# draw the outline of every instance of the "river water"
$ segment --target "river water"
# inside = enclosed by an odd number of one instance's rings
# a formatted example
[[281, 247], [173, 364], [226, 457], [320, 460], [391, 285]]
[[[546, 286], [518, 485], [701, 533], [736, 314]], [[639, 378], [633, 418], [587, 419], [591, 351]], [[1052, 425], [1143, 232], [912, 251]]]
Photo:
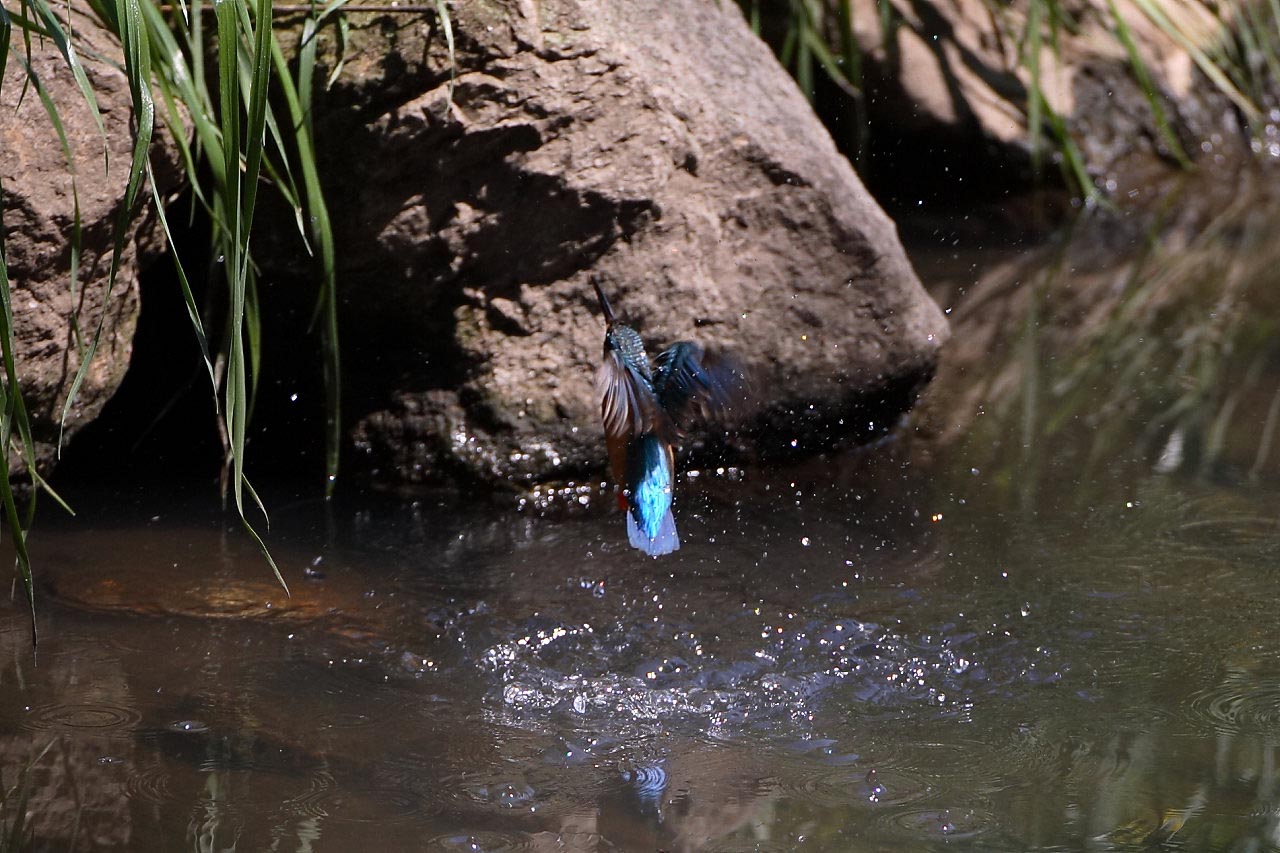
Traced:
[[[45, 512], [31, 541], [41, 582], [38, 653], [21, 607], [0, 611], [0, 767], [6, 787], [27, 779], [37, 849], [172, 851], [1146, 849], [1270, 850], [1280, 845], [1280, 634], [1275, 613], [1280, 494], [1267, 439], [1280, 359], [1244, 284], [1229, 341], [1214, 375], [1182, 363], [1198, 288], [1160, 302], [1143, 334], [1168, 345], [1147, 353], [1140, 393], [1117, 394], [1129, 351], [1095, 370], [1088, 359], [1026, 332], [1051, 327], [1052, 282], [1010, 322], [1004, 354], [952, 365], [1002, 386], [1003, 409], [970, 377], [960, 392], [929, 400], [930, 414], [877, 445], [769, 467], [700, 465], [677, 484], [682, 550], [654, 562], [627, 548], [623, 522], [599, 483], [478, 503], [443, 494], [314, 501], [274, 494], [270, 543], [294, 595], [285, 599], [252, 546], [211, 509], [213, 495], [126, 486], [73, 493], [78, 519]], [[1117, 343], [1125, 335], [1080, 321], [1059, 336]], [[1112, 295], [1129, 307], [1149, 279], [1134, 275]], [[934, 281], [941, 298], [986, 284]], [[1182, 370], [1215, 389], [1186, 402], [1176, 389], [1199, 388]], [[1085, 274], [1066, 264], [1068, 288], [1078, 293]], [[1272, 284], [1267, 263], [1248, 280]]]

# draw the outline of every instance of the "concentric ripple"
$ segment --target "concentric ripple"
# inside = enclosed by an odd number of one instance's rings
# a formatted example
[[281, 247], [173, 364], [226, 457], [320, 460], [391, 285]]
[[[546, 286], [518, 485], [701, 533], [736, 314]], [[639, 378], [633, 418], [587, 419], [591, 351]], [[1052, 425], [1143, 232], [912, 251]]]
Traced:
[[975, 839], [995, 829], [999, 823], [995, 816], [985, 810], [936, 808], [911, 808], [891, 811], [879, 822], [912, 839], [953, 842]]
[[1221, 734], [1280, 735], [1280, 672], [1256, 673], [1234, 669], [1219, 683], [1196, 694], [1188, 704], [1193, 721]]
[[514, 851], [535, 849], [535, 841], [529, 834], [516, 832], [479, 831], [470, 833], [443, 834], [427, 840], [424, 849], [448, 851], [467, 851], [467, 853], [502, 853], [502, 851]]
[[413, 820], [424, 813], [420, 799], [410, 791], [396, 788], [373, 789], [339, 788], [322, 795], [323, 809], [329, 821], [374, 825]]
[[126, 796], [154, 804], [166, 804], [174, 797], [171, 790], [172, 776], [166, 768], [158, 762], [135, 768], [127, 777], [125, 783]]
[[24, 717], [24, 726], [30, 730], [46, 731], [50, 730], [73, 731], [84, 731], [111, 736], [127, 736], [135, 729], [141, 718], [140, 713], [131, 708], [101, 703], [62, 703], [37, 707]]

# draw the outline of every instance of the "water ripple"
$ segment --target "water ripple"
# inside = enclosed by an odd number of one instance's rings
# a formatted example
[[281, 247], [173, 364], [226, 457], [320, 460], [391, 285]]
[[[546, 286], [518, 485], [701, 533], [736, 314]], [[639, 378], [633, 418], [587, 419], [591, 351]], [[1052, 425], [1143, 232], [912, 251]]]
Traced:
[[1280, 735], [1280, 672], [1260, 673], [1238, 668], [1229, 671], [1219, 683], [1195, 694], [1187, 706], [1194, 722], [1220, 734]]
[[332, 807], [329, 802], [337, 788], [336, 780], [330, 772], [322, 770], [312, 774], [309, 780], [309, 789], [301, 794], [284, 801], [282, 808], [286, 814], [302, 817], [328, 817]]
[[158, 762], [135, 768], [127, 777], [125, 783], [126, 796], [132, 799], [136, 799], [155, 804], [165, 804], [174, 797], [171, 790], [172, 778], [168, 770]]
[[[471, 833], [445, 834], [426, 840], [424, 849], [451, 851], [468, 851], [468, 853], [501, 853], [501, 851], [511, 851], [535, 849], [535, 841], [529, 834], [516, 832], [482, 831]], [[592, 846], [572, 849], [595, 849]]]
[[142, 716], [135, 709], [100, 703], [62, 703], [33, 708], [23, 719], [24, 727], [30, 730], [44, 731], [53, 730], [89, 732], [111, 736], [128, 736], [133, 732]]
[[952, 842], [973, 840], [998, 828], [999, 821], [990, 811], [968, 808], [913, 808], [892, 811], [882, 816], [879, 822], [916, 840]]
[[328, 820], [344, 823], [379, 825], [412, 820], [425, 814], [430, 809], [424, 809], [421, 799], [412, 792], [401, 788], [360, 788], [348, 787], [334, 789], [321, 793], [318, 797], [328, 815]]
[[1194, 511], [1198, 508], [1192, 505], [1176, 525], [1161, 531], [1159, 539], [1165, 546], [1175, 548], [1182, 558], [1204, 555], [1220, 560], [1225, 556], [1244, 558], [1251, 556], [1274, 556], [1280, 549], [1280, 520], [1273, 516], [1251, 514], [1244, 510], [1223, 515], [1221, 506], [1209, 508], [1213, 514]]

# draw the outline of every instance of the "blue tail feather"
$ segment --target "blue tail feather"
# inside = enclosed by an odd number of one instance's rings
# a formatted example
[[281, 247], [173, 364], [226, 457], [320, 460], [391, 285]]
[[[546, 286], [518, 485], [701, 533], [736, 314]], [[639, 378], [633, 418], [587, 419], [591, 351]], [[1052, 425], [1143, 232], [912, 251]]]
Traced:
[[628, 511], [627, 516], [627, 529], [630, 544], [647, 555], [655, 557], [667, 554], [679, 549], [680, 543], [672, 512], [668, 509], [657, 526], [655, 534], [651, 536], [644, 531], [637, 522], [635, 513]]
[[669, 446], [655, 434], [649, 433], [640, 437], [629, 452], [628, 466], [629, 494], [628, 529], [629, 541], [635, 547], [652, 556], [670, 553], [680, 547], [672, 513], [673, 462]]

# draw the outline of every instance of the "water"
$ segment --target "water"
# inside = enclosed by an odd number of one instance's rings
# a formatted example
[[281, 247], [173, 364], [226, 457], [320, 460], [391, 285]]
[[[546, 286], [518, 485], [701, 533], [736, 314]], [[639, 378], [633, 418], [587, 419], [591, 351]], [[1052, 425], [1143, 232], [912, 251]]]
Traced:
[[41, 648], [33, 657], [21, 611], [3, 619], [0, 708], [6, 781], [31, 750], [39, 750], [32, 807], [41, 845], [64, 850], [78, 814], [78, 849], [176, 850], [529, 849], [1112, 849], [1172, 838], [1196, 848], [1271, 849], [1278, 827], [1275, 746], [1280, 735], [1280, 652], [1271, 593], [1280, 538], [1280, 495], [1268, 488], [1227, 488], [1154, 474], [1092, 504], [1023, 510], [984, 497], [993, 487], [965, 469], [949, 480], [847, 461], [848, 471], [805, 477], [685, 482], [679, 503], [684, 548], [671, 559], [648, 561], [627, 549], [621, 519], [602, 508], [456, 511], [431, 504], [295, 505], [276, 512], [272, 539], [295, 598], [283, 599], [244, 538], [190, 506], [135, 501], [67, 524], [48, 519], [36, 553], [48, 586], [40, 605]]
[[[1280, 368], [1267, 311], [1236, 310], [1214, 339], [1235, 341], [1222, 357], [1179, 366], [1189, 331], [1178, 325], [1178, 346], [1140, 353], [1160, 382], [1145, 381], [1132, 406], [1102, 368], [1027, 333], [983, 364], [980, 381], [939, 380], [983, 399], [953, 432], [918, 446], [905, 438], [784, 468], [708, 470], [681, 479], [676, 507], [683, 549], [656, 562], [632, 552], [610, 495], [593, 484], [476, 505], [445, 495], [293, 502], [276, 494], [269, 541], [294, 594], [285, 597], [246, 538], [209, 511], [212, 494], [178, 497], [161, 490], [72, 494], [79, 519], [44, 515], [31, 544], [42, 585], [37, 654], [21, 606], [0, 612], [0, 764], [5, 787], [28, 775], [37, 850], [881, 850], [1276, 849], [1280, 844], [1280, 638], [1273, 604], [1280, 543], [1280, 482], [1267, 434]], [[1050, 297], [1013, 328], [1053, 328]]]

